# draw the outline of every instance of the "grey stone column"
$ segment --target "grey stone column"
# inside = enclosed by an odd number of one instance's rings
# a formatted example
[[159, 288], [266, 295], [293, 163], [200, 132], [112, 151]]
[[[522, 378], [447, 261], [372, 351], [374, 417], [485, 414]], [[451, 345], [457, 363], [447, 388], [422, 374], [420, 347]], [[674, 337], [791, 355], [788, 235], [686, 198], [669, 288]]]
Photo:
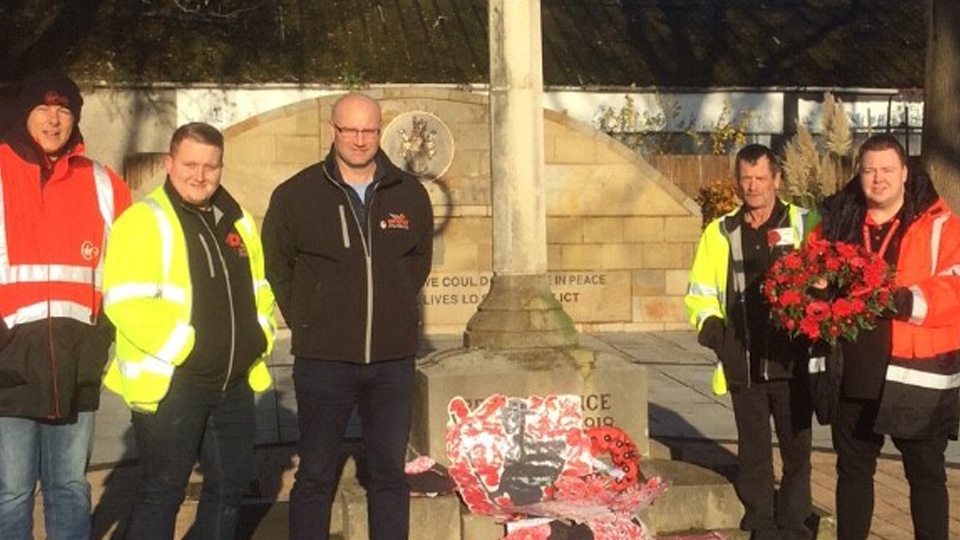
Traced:
[[554, 297], [547, 279], [545, 196], [543, 190], [544, 156], [543, 151], [541, 0], [489, 0], [491, 169], [493, 220], [493, 276], [490, 290], [467, 325], [463, 343], [468, 347], [499, 349], [520, 349], [577, 345], [578, 340], [573, 321]]

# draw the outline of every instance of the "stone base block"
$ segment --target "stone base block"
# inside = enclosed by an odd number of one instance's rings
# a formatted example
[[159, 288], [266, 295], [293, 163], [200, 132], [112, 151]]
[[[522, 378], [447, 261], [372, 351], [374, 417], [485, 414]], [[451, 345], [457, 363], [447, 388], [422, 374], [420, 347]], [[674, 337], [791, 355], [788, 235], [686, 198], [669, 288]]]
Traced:
[[[446, 495], [431, 498], [423, 497], [412, 498], [410, 508], [410, 540], [431, 540], [446, 539], [457, 540], [461, 538], [460, 501], [456, 495]], [[343, 484], [340, 490], [343, 503], [342, 509], [343, 529], [341, 534], [344, 540], [369, 540], [367, 504], [365, 490], [353, 479]]]
[[484, 349], [458, 349], [439, 351], [424, 358], [418, 364], [412, 443], [418, 452], [429, 455], [440, 463], [449, 463], [444, 450], [449, 401], [456, 396], [462, 396], [473, 408], [494, 393], [517, 397], [556, 394], [572, 394], [581, 396], [585, 427], [612, 425], [622, 428], [632, 437], [642, 455], [649, 455], [649, 443], [646, 368], [616, 354], [581, 348], [561, 348], [514, 351], [499, 351]]
[[658, 534], [667, 534], [693, 530], [737, 529], [743, 513], [743, 508], [732, 485], [722, 476], [710, 470], [688, 463], [659, 459], [641, 460], [640, 469], [646, 477], [660, 476], [670, 482], [670, 488], [650, 505], [637, 514], [643, 522]]
[[462, 540], [497, 540], [503, 537], [506, 533], [506, 529], [504, 525], [496, 521], [494, 518], [472, 514], [463, 506], [462, 511], [461, 522]]

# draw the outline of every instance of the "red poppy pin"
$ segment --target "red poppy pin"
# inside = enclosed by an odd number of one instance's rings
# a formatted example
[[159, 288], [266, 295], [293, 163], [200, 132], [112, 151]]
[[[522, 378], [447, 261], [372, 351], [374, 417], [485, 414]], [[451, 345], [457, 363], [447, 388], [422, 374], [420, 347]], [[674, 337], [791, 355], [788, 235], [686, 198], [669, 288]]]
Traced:
[[768, 247], [772, 247], [776, 246], [780, 242], [782, 238], [780, 233], [775, 229], [771, 229], [767, 231], [767, 235], [766, 239], [767, 241]]
[[236, 250], [238, 254], [242, 257], [246, 257], [248, 255], [242, 239], [238, 233], [234, 232], [229, 232], [226, 237], [225, 241], [228, 246]]

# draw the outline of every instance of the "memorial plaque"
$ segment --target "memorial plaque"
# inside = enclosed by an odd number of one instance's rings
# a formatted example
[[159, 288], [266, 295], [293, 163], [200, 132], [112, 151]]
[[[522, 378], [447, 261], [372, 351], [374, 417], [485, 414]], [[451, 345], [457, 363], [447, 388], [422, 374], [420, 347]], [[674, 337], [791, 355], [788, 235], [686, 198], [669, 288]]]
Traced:
[[[623, 271], [600, 272], [592, 271], [576, 272], [554, 272], [547, 275], [553, 294], [561, 303], [565, 311], [578, 323], [627, 322], [631, 321], [631, 277], [629, 272]], [[430, 324], [445, 325], [465, 324], [475, 312], [478, 305], [489, 290], [492, 273], [432, 273], [421, 291], [421, 301], [424, 308], [425, 318]]]
[[412, 111], [399, 114], [384, 128], [381, 139], [381, 147], [395, 165], [425, 181], [433, 180], [442, 176], [452, 163], [454, 152], [454, 143], [452, 134], [444, 122], [433, 114], [422, 111]]

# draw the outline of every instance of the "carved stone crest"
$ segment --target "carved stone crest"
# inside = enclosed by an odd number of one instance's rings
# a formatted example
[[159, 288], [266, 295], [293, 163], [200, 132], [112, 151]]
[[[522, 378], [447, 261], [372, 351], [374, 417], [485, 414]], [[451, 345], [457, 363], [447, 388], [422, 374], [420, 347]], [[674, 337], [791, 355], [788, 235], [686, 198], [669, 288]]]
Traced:
[[452, 162], [454, 150], [453, 138], [449, 129], [441, 119], [430, 113], [421, 111], [411, 111], [399, 115], [388, 124], [381, 137], [381, 145], [384, 151], [397, 166], [425, 181], [435, 180], [444, 174]]

